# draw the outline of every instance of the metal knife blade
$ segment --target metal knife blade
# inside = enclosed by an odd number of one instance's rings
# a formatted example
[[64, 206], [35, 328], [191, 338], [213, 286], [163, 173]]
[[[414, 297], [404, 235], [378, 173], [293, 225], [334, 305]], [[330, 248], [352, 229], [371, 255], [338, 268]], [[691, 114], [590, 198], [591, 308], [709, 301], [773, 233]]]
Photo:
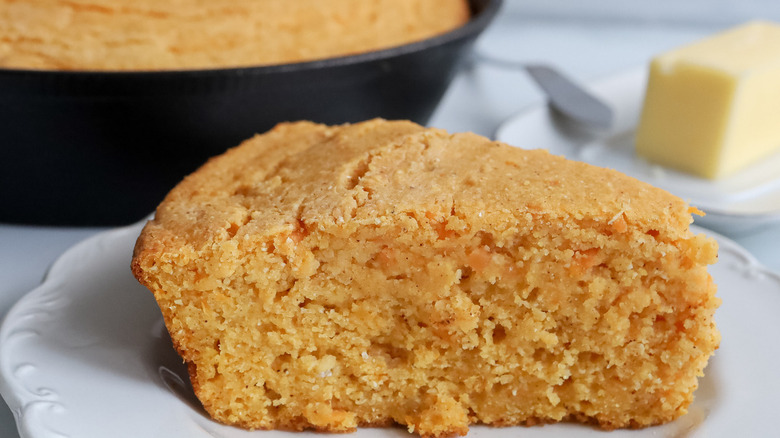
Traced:
[[551, 106], [571, 119], [576, 120], [601, 129], [610, 129], [614, 116], [611, 108], [599, 99], [595, 97], [553, 68], [543, 65], [525, 65], [526, 70], [533, 79], [545, 92], [549, 99]]

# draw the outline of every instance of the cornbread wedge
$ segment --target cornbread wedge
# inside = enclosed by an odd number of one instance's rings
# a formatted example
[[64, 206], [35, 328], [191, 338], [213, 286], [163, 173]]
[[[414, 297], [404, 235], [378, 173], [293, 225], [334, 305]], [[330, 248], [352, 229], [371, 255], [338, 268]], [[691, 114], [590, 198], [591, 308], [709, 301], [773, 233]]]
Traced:
[[596, 423], [606, 428], [647, 426], [667, 422], [685, 413], [702, 372], [720, 339], [712, 318], [719, 301], [706, 266], [716, 261], [716, 242], [689, 230], [692, 208], [676, 197], [614, 171], [566, 160], [543, 151], [520, 150], [473, 134], [450, 134], [409, 122], [375, 121], [332, 127], [305, 122], [282, 124], [215, 158], [187, 178], [169, 194], [139, 237], [132, 262], [133, 274], [155, 295], [176, 348], [188, 365], [195, 393], [215, 420], [247, 428], [346, 431], [365, 425], [402, 424], [426, 438], [465, 433], [473, 422], [501, 426], [570, 420]]

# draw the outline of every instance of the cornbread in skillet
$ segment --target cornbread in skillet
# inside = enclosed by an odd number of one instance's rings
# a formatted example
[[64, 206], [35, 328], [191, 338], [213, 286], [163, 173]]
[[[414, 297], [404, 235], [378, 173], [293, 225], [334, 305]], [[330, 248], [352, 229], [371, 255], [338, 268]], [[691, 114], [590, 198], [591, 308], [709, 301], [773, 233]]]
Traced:
[[349, 431], [361, 425], [402, 424], [422, 436], [465, 434], [472, 422], [501, 426], [570, 420], [596, 423], [605, 428], [638, 427], [667, 422], [685, 413], [704, 368], [720, 341], [712, 316], [720, 303], [706, 266], [716, 261], [716, 242], [689, 230], [691, 208], [677, 197], [621, 174], [554, 156], [540, 150], [521, 150], [472, 134], [452, 134], [406, 122], [375, 121], [332, 127], [305, 122], [282, 124], [213, 159], [181, 183], [165, 199], [138, 239], [132, 264], [134, 275], [154, 293], [177, 350], [188, 364], [195, 393], [215, 420], [244, 427]]
[[53, 0], [44, 2], [29, 0], [0, 0], [0, 67], [60, 70], [150, 70], [206, 68], [290, 63], [367, 52], [425, 39], [452, 30], [468, 21], [470, 13], [466, 0], [136, 0]]

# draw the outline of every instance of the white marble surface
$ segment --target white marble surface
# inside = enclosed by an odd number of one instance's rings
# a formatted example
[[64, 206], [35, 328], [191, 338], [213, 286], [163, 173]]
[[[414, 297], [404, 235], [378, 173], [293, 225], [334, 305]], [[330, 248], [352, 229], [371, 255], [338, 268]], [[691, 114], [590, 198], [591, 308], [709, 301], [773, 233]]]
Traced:
[[[547, 62], [560, 68], [573, 78], [585, 83], [646, 63], [653, 54], [696, 39], [742, 20], [755, 18], [780, 19], [780, 7], [767, 0], [737, 1], [720, 0], [683, 2], [666, 0], [655, 1], [652, 5], [614, 0], [600, 2], [569, 0], [509, 0], [495, 24], [478, 43], [477, 50], [492, 56], [526, 62]], [[543, 96], [523, 72], [478, 65], [464, 68], [456, 79], [430, 124], [453, 131], [471, 131], [491, 136], [498, 124], [523, 108], [541, 101]], [[16, 300], [39, 283], [47, 268], [61, 252], [71, 245], [101, 230], [94, 228], [86, 229], [35, 227], [0, 224], [0, 316], [4, 315]], [[772, 270], [780, 270], [780, 225], [746, 234], [730, 236]], [[0, 437], [19, 438], [12, 415], [4, 404], [0, 402]]]

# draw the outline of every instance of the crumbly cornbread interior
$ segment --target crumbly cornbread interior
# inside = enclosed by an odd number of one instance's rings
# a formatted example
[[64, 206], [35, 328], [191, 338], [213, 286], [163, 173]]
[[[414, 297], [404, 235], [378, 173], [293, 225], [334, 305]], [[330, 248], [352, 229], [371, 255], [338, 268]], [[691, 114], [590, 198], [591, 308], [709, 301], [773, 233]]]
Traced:
[[667, 422], [685, 413], [704, 368], [720, 341], [712, 318], [719, 301], [706, 266], [717, 260], [714, 240], [689, 232], [690, 207], [678, 198], [622, 174], [553, 156], [541, 150], [521, 150], [472, 134], [451, 134], [411, 123], [375, 120], [358, 124], [331, 127], [305, 122], [282, 124], [210, 161], [168, 194], [137, 242], [132, 271], [155, 295], [176, 348], [189, 365], [194, 390], [208, 412], [219, 421], [244, 427], [349, 431], [361, 425], [402, 424], [423, 437], [465, 434], [472, 422], [500, 426], [569, 420], [596, 423], [605, 428], [647, 426]]
[[468, 21], [470, 13], [466, 0], [124, 0], [0, 0], [0, 67], [63, 70], [148, 70], [205, 68], [291, 63], [367, 52], [425, 39], [452, 30]]

